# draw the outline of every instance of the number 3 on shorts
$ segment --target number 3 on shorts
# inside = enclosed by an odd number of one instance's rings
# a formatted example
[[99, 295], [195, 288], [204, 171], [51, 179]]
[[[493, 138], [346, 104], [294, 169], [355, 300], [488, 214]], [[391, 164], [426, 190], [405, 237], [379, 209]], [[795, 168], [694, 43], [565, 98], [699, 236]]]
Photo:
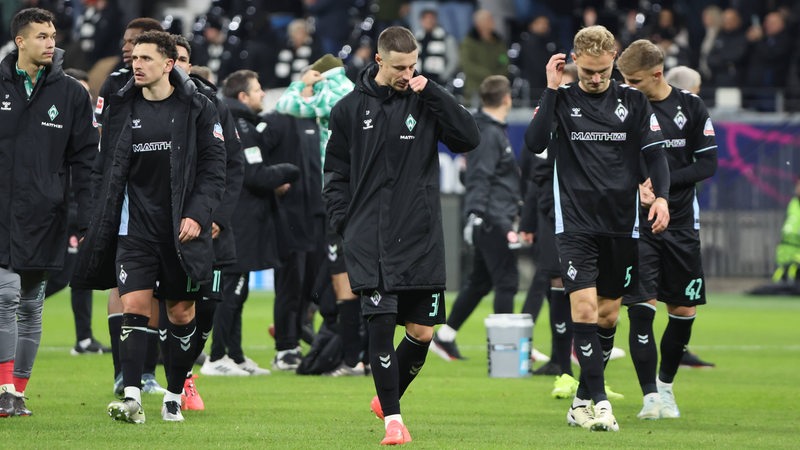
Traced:
[[429, 313], [429, 317], [436, 317], [438, 313], [440, 293], [436, 293], [431, 296], [433, 300], [431, 304], [432, 308], [432, 312]]

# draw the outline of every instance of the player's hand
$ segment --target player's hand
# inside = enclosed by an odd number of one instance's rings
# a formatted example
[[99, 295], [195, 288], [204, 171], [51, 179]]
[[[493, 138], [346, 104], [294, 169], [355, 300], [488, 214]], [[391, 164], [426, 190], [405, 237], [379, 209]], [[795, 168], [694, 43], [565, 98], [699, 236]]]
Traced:
[[660, 233], [666, 230], [669, 223], [670, 218], [667, 201], [664, 198], [660, 197], [655, 199], [649, 210], [648, 220], [651, 224], [651, 228], [654, 234]]
[[535, 233], [528, 233], [530, 232], [521, 231], [519, 234], [522, 241], [528, 244], [533, 244], [533, 243], [535, 239]]
[[212, 231], [211, 229], [212, 235], [212, 239], [217, 239], [221, 231], [221, 229], [219, 225], [217, 223], [213, 222], [212, 223]]
[[418, 75], [410, 79], [409, 83], [409, 87], [414, 93], [419, 93], [426, 87], [428, 80], [427, 78], [421, 75]]
[[281, 197], [287, 193], [291, 186], [291, 184], [290, 183], [286, 183], [279, 186], [274, 190], [276, 195], [279, 197]]
[[185, 217], [181, 219], [179, 234], [179, 241], [183, 243], [196, 239], [199, 235], [201, 231], [201, 226], [193, 218]]
[[512, 244], [516, 244], [520, 242], [520, 240], [519, 236], [516, 231], [511, 230], [507, 232], [507, 239], [508, 243]]
[[563, 75], [564, 67], [566, 64], [566, 54], [562, 53], [552, 55], [546, 66], [547, 87], [551, 89], [557, 90], [561, 83]]

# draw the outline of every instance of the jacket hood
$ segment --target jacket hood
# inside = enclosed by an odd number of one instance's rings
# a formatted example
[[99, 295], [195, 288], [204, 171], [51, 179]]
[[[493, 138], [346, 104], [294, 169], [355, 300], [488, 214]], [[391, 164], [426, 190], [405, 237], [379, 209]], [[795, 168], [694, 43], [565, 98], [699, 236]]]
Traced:
[[378, 71], [378, 64], [373, 62], [362, 69], [357, 78], [356, 83], [356, 88], [368, 95], [374, 97], [381, 99], [387, 99], [395, 95], [402, 95], [400, 96], [410, 95], [411, 91], [410, 90], [402, 91], [398, 91], [388, 86], [379, 86], [375, 80], [375, 77]]
[[[64, 55], [65, 53], [63, 49], [55, 48], [52, 62], [46, 69], [45, 83], [48, 84], [64, 76], [63, 67]], [[18, 50], [16, 49], [7, 55], [0, 64], [0, 76], [7, 79], [13, 79], [16, 75], [16, 63], [18, 59]]]
[[210, 81], [196, 74], [189, 74], [189, 78], [194, 81], [196, 85], [198, 84], [204, 89], [208, 89], [216, 95], [218, 90], [217, 86]]
[[[174, 86], [178, 98], [184, 101], [188, 101], [197, 91], [197, 87], [189, 76], [181, 70], [176, 70], [172, 69], [169, 74], [169, 83]], [[135, 92], [140, 89], [135, 87], [135, 77], [132, 75], [128, 81], [115, 95], [127, 98], [135, 93]]]
[[481, 109], [473, 114], [474, 120], [479, 126], [479, 128], [483, 129], [483, 125], [492, 124], [505, 128], [507, 127], [507, 123], [499, 121], [487, 114]]
[[243, 118], [249, 122], [256, 123], [260, 121], [258, 114], [253, 111], [247, 106], [241, 102], [237, 99], [228, 97], [224, 97], [223, 100], [224, 104], [228, 107], [230, 112], [234, 118]]

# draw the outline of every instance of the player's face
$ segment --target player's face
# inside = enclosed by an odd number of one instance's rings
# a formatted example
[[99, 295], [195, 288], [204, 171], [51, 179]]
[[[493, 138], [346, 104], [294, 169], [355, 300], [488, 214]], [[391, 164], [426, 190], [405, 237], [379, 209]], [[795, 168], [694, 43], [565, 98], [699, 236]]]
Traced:
[[623, 74], [626, 83], [642, 92], [651, 100], [656, 99], [657, 98], [658, 88], [662, 79], [660, 69], [649, 69], [645, 70], [641, 70], [630, 74]]
[[143, 33], [143, 30], [138, 28], [127, 28], [124, 33], [122, 43], [122, 56], [124, 64], [128, 67], [131, 63], [131, 56], [134, 46], [134, 41], [139, 35]]
[[251, 78], [248, 84], [248, 90], [244, 93], [245, 95], [244, 103], [252, 110], [257, 113], [263, 110], [263, 101], [265, 94], [259, 81], [255, 78]]
[[154, 85], [160, 81], [173, 67], [174, 61], [159, 52], [156, 44], [148, 43], [142, 43], [134, 46], [131, 56], [132, 69], [134, 74], [135, 84], [138, 87], [149, 87]]
[[178, 58], [175, 62], [175, 66], [180, 67], [185, 73], [189, 74], [192, 66], [190, 62], [189, 51], [184, 47], [178, 44], [177, 48]]
[[586, 92], [593, 93], [602, 93], [609, 87], [613, 68], [613, 64], [616, 54], [607, 52], [598, 56], [583, 54], [579, 56], [573, 53], [572, 58], [578, 70], [579, 87]]
[[19, 49], [20, 59], [30, 62], [37, 66], [51, 65], [55, 48], [55, 39], [56, 31], [52, 22], [40, 23], [32, 22], [21, 31], [20, 35], [16, 37], [15, 41]]
[[405, 91], [408, 87], [409, 80], [414, 76], [414, 70], [416, 66], [418, 58], [418, 51], [415, 50], [409, 53], [402, 53], [394, 51], [389, 51], [387, 55], [376, 54], [376, 61], [379, 65], [379, 69], [376, 77], [376, 82], [380, 85], [384, 85], [389, 86], [398, 91]]

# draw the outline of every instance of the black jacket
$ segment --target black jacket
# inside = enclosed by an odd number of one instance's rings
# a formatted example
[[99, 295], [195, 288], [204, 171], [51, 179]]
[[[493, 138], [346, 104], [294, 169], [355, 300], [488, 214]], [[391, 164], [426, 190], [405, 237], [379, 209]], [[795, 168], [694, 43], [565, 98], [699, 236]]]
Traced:
[[29, 101], [24, 86], [24, 78], [16, 73], [17, 50], [10, 53], [0, 62], [0, 265], [17, 270], [58, 270], [64, 264], [64, 251], [67, 241], [68, 178], [71, 167], [74, 194], [79, 207], [78, 228], [85, 231], [89, 221], [90, 197], [89, 189], [91, 168], [99, 137], [93, 125], [91, 101], [85, 89], [74, 79], [65, 75], [62, 69], [63, 51], [56, 49], [52, 65], [48, 66], [36, 84]]
[[253, 111], [236, 99], [226, 98], [225, 102], [235, 120], [244, 148], [244, 173], [243, 186], [232, 219], [232, 224], [236, 246], [237, 260], [235, 264], [224, 270], [239, 273], [278, 267], [281, 258], [286, 252], [286, 244], [278, 240], [278, 222], [285, 220], [278, 208], [274, 190], [282, 184], [296, 180], [301, 172], [296, 166], [289, 164], [270, 165], [269, 157], [262, 132], [267, 126]]
[[[182, 110], [176, 117], [183, 117], [186, 121], [170, 124], [172, 148], [170, 152], [173, 241], [184, 270], [193, 281], [203, 284], [211, 281], [214, 256], [211, 235], [212, 213], [218, 206], [224, 194], [226, 158], [221, 125], [215, 108], [205, 96], [197, 91], [195, 84], [181, 70], [172, 70], [169, 77]], [[82, 245], [72, 285], [81, 288], [106, 289], [116, 287], [115, 260], [121, 211], [131, 158], [131, 110], [133, 102], [140, 90], [130, 80], [123, 89], [112, 95], [109, 108], [106, 110], [100, 152], [95, 162], [92, 194], [95, 201], [94, 210], [88, 233]], [[190, 217], [199, 223], [202, 230], [198, 238], [184, 243], [179, 242], [178, 235], [182, 217]]]
[[234, 263], [236, 259], [236, 251], [233, 232], [231, 228], [233, 214], [241, 191], [244, 174], [244, 159], [241, 140], [237, 131], [235, 122], [227, 106], [217, 95], [217, 88], [210, 82], [199, 76], [193, 74], [189, 76], [199, 91], [212, 101], [220, 118], [225, 141], [226, 155], [226, 188], [220, 204], [214, 211], [212, 215], [212, 221], [220, 227], [220, 233], [213, 242], [214, 246], [215, 266], [226, 266]]
[[374, 63], [362, 71], [356, 84], [356, 89], [337, 103], [332, 110], [330, 124], [331, 136], [326, 151], [324, 197], [327, 205], [331, 229], [343, 236], [348, 275], [354, 291], [366, 291], [380, 287], [388, 291], [420, 289], [443, 289], [445, 285], [445, 263], [439, 187], [438, 140], [444, 142], [452, 152], [468, 152], [480, 143], [480, 134], [470, 113], [456, 102], [454, 98], [440, 86], [430, 80], [419, 95], [409, 90], [402, 92], [377, 85], [374, 78], [379, 68]]
[[125, 87], [134, 74], [129, 66], [123, 66], [112, 72], [105, 80], [99, 91], [95, 107], [95, 119], [102, 125], [102, 121], [105, 116], [105, 111], [109, 105], [113, 95]]
[[270, 164], [289, 163], [300, 168], [300, 176], [285, 194], [276, 199], [285, 220], [279, 222], [278, 237], [286, 245], [288, 250], [306, 252], [319, 249], [324, 235], [320, 228], [325, 216], [325, 209], [322, 197], [322, 173], [320, 147], [319, 127], [314, 119], [304, 119], [278, 113], [271, 113], [261, 117], [267, 126], [263, 132], [265, 149]]
[[466, 191], [464, 198], [464, 218], [473, 213], [497, 227], [504, 233], [513, 230], [513, 222], [519, 216], [521, 202], [520, 181], [520, 170], [506, 132], [506, 124], [497, 121], [482, 111], [479, 111], [473, 116], [481, 134], [480, 143], [476, 149], [466, 155], [466, 171], [464, 179]]

